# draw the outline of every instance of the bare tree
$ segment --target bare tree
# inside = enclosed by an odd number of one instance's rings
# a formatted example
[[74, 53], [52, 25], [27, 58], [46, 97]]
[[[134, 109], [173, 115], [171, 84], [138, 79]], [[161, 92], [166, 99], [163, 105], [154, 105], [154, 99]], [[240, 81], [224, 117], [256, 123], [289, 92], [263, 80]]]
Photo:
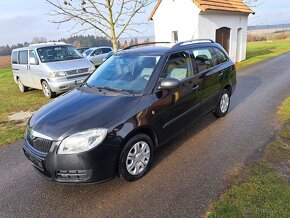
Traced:
[[118, 49], [118, 40], [122, 34], [130, 32], [139, 32], [139, 30], [135, 27], [146, 24], [135, 20], [134, 18], [140, 14], [145, 13], [146, 7], [157, 0], [65, 0], [61, 3], [60, 0], [46, 0], [49, 4], [53, 6], [54, 8], [50, 15], [54, 17], [50, 22], [60, 24], [72, 21], [75, 23], [72, 29], [79, 29], [74, 34], [91, 30], [95, 30], [111, 40], [115, 53]]
[[35, 37], [33, 38], [31, 43], [33, 44], [38, 43], [42, 43], [47, 42], [47, 39], [44, 37]]

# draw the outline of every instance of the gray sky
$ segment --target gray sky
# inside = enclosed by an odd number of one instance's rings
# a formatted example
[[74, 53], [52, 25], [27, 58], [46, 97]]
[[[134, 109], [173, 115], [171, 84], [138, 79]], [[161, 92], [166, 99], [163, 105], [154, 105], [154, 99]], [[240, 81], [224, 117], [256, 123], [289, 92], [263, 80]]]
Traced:
[[[58, 30], [58, 25], [48, 22], [49, 18], [48, 13], [51, 9], [51, 6], [47, 4], [44, 0], [1, 0], [0, 7], [0, 45], [10, 44], [15, 44], [25, 42], [31, 42], [33, 37], [37, 36], [39, 37], [43, 36], [50, 40], [55, 39], [59, 39], [63, 37], [67, 37], [71, 35], [71, 29], [72, 25], [62, 25]], [[251, 14], [249, 21], [249, 25], [260, 25], [271, 24], [290, 23], [290, 4], [289, 0], [261, 0], [262, 4], [254, 9], [256, 13], [253, 17]], [[153, 23], [141, 29], [144, 33], [139, 35], [142, 36], [154, 35]], [[146, 10], [146, 14], [138, 18], [138, 20], [146, 21], [154, 6], [153, 4]]]

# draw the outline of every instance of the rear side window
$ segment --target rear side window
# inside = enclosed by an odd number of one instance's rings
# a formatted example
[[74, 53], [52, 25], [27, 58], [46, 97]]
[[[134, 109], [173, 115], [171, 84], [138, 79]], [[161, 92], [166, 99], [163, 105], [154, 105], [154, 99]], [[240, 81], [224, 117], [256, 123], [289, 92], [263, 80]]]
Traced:
[[100, 49], [96, 49], [92, 54], [92, 56], [94, 56], [102, 54], [102, 50]]
[[178, 80], [181, 81], [193, 75], [192, 71], [190, 55], [186, 52], [180, 52], [178, 53], [172, 54], [169, 58], [161, 77], [161, 79], [169, 78], [173, 78]]
[[219, 63], [223, 63], [227, 61], [228, 61], [228, 59], [226, 55], [221, 50], [217, 48], [213, 48], [218, 58], [219, 62]]
[[194, 55], [199, 72], [203, 72], [219, 64], [219, 62], [217, 54], [210, 48], [198, 48], [193, 50], [193, 55]]
[[102, 53], [108, 53], [112, 51], [110, 48], [102, 48]]
[[19, 51], [19, 64], [28, 64], [28, 51], [26, 50], [22, 51]]
[[18, 64], [18, 51], [13, 51], [12, 54], [12, 63], [14, 64]]

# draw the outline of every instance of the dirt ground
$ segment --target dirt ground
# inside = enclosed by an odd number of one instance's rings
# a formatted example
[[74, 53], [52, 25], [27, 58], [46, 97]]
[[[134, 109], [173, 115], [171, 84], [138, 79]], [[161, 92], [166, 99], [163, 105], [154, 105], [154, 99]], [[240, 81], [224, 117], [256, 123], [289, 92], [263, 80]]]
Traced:
[[0, 56], [0, 69], [4, 69], [9, 68], [11, 67], [10, 56]]

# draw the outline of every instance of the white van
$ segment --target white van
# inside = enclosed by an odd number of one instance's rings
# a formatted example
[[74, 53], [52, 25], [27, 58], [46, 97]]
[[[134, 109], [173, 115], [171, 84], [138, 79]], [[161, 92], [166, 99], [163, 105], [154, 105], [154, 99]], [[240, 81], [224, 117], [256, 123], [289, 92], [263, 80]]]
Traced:
[[81, 84], [95, 69], [94, 65], [80, 54], [73, 46], [63, 43], [43, 43], [41, 44], [35, 44], [28, 47], [16, 49], [12, 50], [12, 69], [15, 81], [18, 85], [21, 92], [26, 92], [29, 88], [42, 89], [45, 97], [50, 98], [54, 97], [55, 95], [69, 90]]

